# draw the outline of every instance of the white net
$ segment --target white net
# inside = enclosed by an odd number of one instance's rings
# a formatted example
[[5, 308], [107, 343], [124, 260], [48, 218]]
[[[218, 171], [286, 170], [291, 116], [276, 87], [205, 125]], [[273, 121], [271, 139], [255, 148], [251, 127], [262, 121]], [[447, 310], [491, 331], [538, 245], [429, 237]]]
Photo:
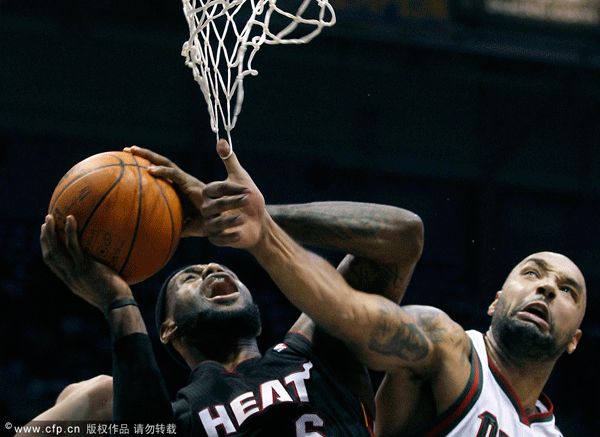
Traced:
[[[182, 0], [184, 13], [189, 26], [190, 38], [183, 46], [182, 53], [186, 60], [186, 65], [193, 69], [194, 78], [199, 84], [208, 106], [211, 128], [219, 140], [219, 119], [226, 131], [229, 143], [232, 147], [231, 132], [235, 125], [244, 99], [243, 80], [245, 76], [259, 74], [252, 66], [252, 60], [262, 44], [300, 44], [309, 42], [321, 32], [322, 28], [334, 25], [336, 20], [334, 10], [327, 0], [303, 0], [294, 13], [284, 11], [276, 5], [277, 0]], [[281, 30], [272, 31], [276, 27]]]

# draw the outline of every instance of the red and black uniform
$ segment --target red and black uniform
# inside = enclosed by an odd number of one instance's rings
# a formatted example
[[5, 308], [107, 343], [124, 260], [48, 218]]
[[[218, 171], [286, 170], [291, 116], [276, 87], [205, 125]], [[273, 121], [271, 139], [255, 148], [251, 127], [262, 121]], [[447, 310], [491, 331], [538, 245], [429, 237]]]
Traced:
[[[262, 356], [242, 362], [232, 371], [228, 371], [219, 363], [212, 361], [203, 362], [191, 372], [189, 384], [178, 392], [175, 402], [169, 404], [167, 393], [155, 363], [148, 336], [135, 334], [116, 341], [114, 347], [115, 420], [132, 423], [141, 422], [174, 424], [178, 436], [241, 436], [372, 437], [363, 408], [358, 399], [314, 353], [311, 341], [297, 333], [288, 333], [284, 342], [272, 347]], [[125, 381], [125, 375], [138, 381]]]

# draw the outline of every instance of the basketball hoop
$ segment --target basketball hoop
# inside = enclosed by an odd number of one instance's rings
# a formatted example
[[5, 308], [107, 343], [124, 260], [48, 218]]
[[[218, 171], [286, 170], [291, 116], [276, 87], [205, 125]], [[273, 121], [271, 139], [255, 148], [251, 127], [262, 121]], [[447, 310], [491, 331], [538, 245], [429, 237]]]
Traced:
[[[182, 0], [184, 13], [190, 30], [190, 39], [183, 44], [182, 53], [186, 60], [185, 64], [193, 70], [194, 79], [199, 85], [208, 106], [211, 128], [219, 140], [219, 119], [227, 133], [227, 138], [232, 150], [231, 131], [235, 125], [244, 99], [243, 80], [246, 75], [257, 75], [258, 71], [252, 68], [252, 60], [262, 44], [302, 44], [310, 41], [321, 32], [322, 28], [334, 25], [336, 20], [333, 8], [327, 0], [303, 0], [294, 14], [278, 8], [277, 0]], [[282, 20], [290, 22], [275, 34], [271, 28], [281, 24]], [[293, 33], [302, 33], [305, 26], [309, 31], [302, 36], [291, 37]], [[245, 63], [246, 51], [250, 54]]]

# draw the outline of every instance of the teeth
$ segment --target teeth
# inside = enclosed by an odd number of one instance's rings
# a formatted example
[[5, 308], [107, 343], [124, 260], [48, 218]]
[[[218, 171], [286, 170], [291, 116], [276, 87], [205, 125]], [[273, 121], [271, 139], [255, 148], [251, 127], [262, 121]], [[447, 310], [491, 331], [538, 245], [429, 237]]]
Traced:
[[237, 291], [234, 286], [234, 285], [227, 281], [223, 278], [215, 278], [210, 282], [209, 289], [206, 295], [209, 299], [218, 296], [222, 296], [231, 294]]

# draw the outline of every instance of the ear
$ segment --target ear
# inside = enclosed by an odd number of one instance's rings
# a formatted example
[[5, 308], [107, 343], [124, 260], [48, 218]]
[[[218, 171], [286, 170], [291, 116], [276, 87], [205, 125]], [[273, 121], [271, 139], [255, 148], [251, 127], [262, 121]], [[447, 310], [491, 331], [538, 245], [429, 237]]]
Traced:
[[582, 335], [582, 330], [578, 329], [573, 337], [573, 338], [567, 347], [567, 353], [572, 354], [575, 350]]
[[178, 327], [173, 320], [169, 318], [161, 325], [160, 332], [160, 339], [163, 344], [167, 344], [173, 337], [177, 331]]
[[487, 314], [490, 316], [491, 316], [494, 314], [498, 300], [502, 292], [503, 291], [498, 291], [496, 294], [494, 301], [492, 302], [488, 308]]

